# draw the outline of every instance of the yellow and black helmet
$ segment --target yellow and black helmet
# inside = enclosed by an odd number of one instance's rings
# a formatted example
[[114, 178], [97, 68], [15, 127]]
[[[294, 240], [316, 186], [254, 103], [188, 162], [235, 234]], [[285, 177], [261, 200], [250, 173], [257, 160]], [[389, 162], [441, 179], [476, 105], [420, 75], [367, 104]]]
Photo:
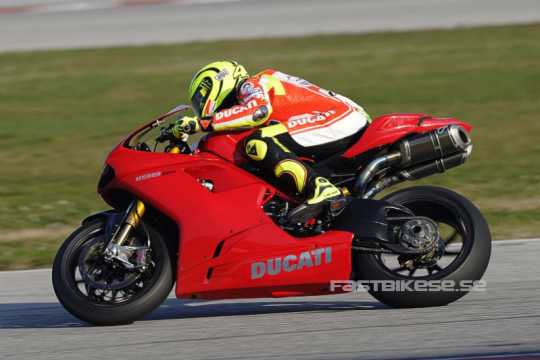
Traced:
[[236, 90], [249, 75], [243, 66], [234, 61], [219, 61], [208, 64], [196, 73], [190, 84], [188, 92], [195, 113], [201, 118], [210, 116], [215, 112], [223, 108], [231, 107], [236, 101]]

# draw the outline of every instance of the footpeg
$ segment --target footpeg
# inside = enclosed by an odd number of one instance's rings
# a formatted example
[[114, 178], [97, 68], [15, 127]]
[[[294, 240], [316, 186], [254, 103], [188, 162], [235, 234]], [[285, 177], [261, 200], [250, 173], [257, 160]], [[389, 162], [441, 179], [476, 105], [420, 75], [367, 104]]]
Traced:
[[309, 204], [305, 203], [298, 206], [290, 211], [287, 217], [289, 223], [295, 224], [300, 223], [304, 223], [308, 221], [321, 215], [326, 209], [332, 218], [336, 217], [340, 215], [346, 207], [349, 201], [347, 197], [341, 196], [336, 198], [321, 202], [317, 204]]
[[332, 217], [336, 217], [340, 215], [346, 207], [349, 201], [347, 197], [339, 197], [339, 198], [332, 200], [330, 200], [329, 209], [330, 214]]
[[292, 224], [304, 223], [315, 217], [319, 216], [322, 212], [326, 204], [322, 203], [309, 205], [304, 203], [298, 206], [290, 211], [287, 217], [288, 222]]

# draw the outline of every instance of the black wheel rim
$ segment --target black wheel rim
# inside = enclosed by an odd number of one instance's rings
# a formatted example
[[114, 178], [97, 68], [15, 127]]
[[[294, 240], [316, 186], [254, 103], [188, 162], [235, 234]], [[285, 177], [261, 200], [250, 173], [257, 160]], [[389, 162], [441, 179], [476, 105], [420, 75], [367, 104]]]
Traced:
[[376, 255], [376, 259], [384, 269], [395, 277], [406, 279], [439, 279], [447, 276], [458, 268], [467, 257], [472, 247], [474, 241], [472, 227], [470, 219], [466, 211], [456, 204], [442, 199], [437, 199], [413, 198], [399, 203], [413, 211], [414, 215], [427, 217], [433, 220], [439, 225], [441, 232], [441, 238], [445, 244], [445, 250], [443, 255], [434, 265], [425, 267], [417, 267], [409, 268], [400, 264], [398, 260], [398, 255], [392, 254], [382, 254]]
[[[124, 269], [119, 264], [114, 266], [105, 262], [99, 252], [104, 248], [105, 240], [103, 236], [103, 230], [100, 226], [87, 233], [67, 259], [68, 280], [72, 288], [78, 296], [95, 305], [104, 306], [113, 306], [132, 302], [144, 295], [159, 278], [159, 264], [150, 258], [149, 265], [145, 271], [138, 273], [131, 273]], [[109, 288], [98, 286], [91, 279], [101, 279], [105, 282], [110, 284]]]

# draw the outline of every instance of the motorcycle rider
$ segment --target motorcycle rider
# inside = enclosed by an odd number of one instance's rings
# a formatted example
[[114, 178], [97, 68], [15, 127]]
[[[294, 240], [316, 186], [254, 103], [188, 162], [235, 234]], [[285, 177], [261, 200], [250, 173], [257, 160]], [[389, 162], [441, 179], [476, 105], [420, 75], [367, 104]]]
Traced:
[[320, 214], [323, 209], [330, 204], [334, 210], [344, 207], [344, 197], [342, 191], [328, 180], [318, 174], [305, 162], [300, 160], [299, 156], [315, 158], [345, 150], [352, 143], [371, 120], [363, 108], [346, 97], [324, 89], [305, 80], [270, 68], [250, 77], [243, 66], [234, 61], [218, 61], [207, 65], [196, 73], [189, 86], [189, 96], [197, 117], [184, 116], [178, 120], [172, 129], [174, 136], [180, 138], [185, 134], [193, 134], [199, 132], [242, 130], [253, 128], [259, 128], [245, 139], [244, 152], [254, 165], [277, 179], [284, 189], [304, 197], [306, 202], [289, 212], [289, 218], [296, 222], [302, 222]]

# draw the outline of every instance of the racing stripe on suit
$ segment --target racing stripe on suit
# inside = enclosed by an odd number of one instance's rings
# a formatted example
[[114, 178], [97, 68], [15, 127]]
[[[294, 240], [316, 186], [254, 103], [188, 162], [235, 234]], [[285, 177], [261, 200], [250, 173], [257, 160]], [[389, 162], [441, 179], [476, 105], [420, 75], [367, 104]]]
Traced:
[[239, 104], [227, 109], [218, 112], [213, 115], [211, 123], [214, 131], [219, 131], [257, 127], [265, 123], [268, 119], [272, 112], [272, 106], [268, 94], [259, 82], [250, 79], [244, 82], [241, 86], [238, 92], [238, 98]]
[[340, 140], [355, 135], [370, 122], [369, 116], [360, 105], [345, 97], [320, 87], [301, 78], [283, 73], [272, 69], [267, 69], [246, 80], [241, 86], [237, 94], [238, 105], [218, 112], [212, 117], [211, 122], [213, 129], [218, 131], [251, 128], [265, 126], [269, 120], [283, 124], [294, 141], [303, 147], [315, 147]]

